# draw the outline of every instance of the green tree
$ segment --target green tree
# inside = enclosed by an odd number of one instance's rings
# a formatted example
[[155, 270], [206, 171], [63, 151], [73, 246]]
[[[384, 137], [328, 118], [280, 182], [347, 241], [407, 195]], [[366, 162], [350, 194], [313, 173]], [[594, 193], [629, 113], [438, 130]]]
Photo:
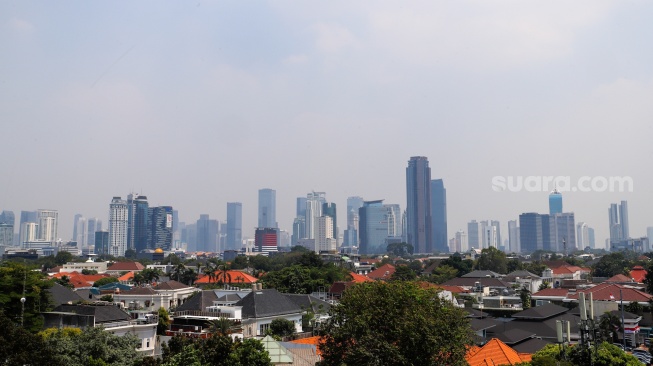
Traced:
[[14, 321], [6, 316], [0, 308], [0, 329], [3, 329], [0, 333], [0, 365], [58, 365], [52, 361], [50, 350], [47, 349], [45, 344], [40, 336], [29, 332]]
[[618, 274], [623, 274], [628, 275], [628, 270], [631, 266], [630, 262], [625, 256], [622, 252], [615, 252], [603, 256], [594, 266], [592, 271], [594, 277], [611, 277]]
[[524, 287], [522, 287], [522, 288], [519, 292], [519, 294], [522, 304], [523, 309], [529, 309], [531, 306], [531, 294], [529, 290]]
[[551, 287], [549, 282], [547, 281], [543, 281], [538, 288], [538, 291], [542, 291], [543, 290]]
[[84, 275], [94, 275], [98, 274], [97, 270], [84, 269], [83, 268], [81, 273]]
[[127, 249], [125, 252], [124, 256], [126, 259], [133, 260], [137, 258], [137, 252], [133, 249]]
[[56, 264], [60, 266], [73, 261], [74, 257], [70, 252], [64, 251], [59, 251], [54, 257]]
[[457, 273], [456, 277], [460, 277], [472, 271], [474, 263], [473, 261], [469, 259], [463, 260], [459, 254], [455, 254], [446, 259], [441, 261], [440, 266], [450, 266], [456, 269]]
[[269, 353], [265, 349], [261, 342], [252, 338], [234, 342], [234, 347], [230, 358], [234, 361], [233, 365], [244, 366], [269, 366], [271, 365]]
[[59, 278], [55, 278], [54, 281], [59, 284], [70, 289], [74, 289], [74, 285], [70, 282], [70, 277], [66, 275], [64, 275]]
[[101, 365], [103, 363], [109, 365], [131, 365], [138, 361], [142, 356], [137, 352], [136, 347], [140, 345], [140, 340], [132, 335], [116, 336], [100, 328], [88, 327], [79, 332], [69, 332], [63, 329], [45, 333], [44, 340], [48, 349], [52, 350], [55, 364], [77, 366], [85, 366], [91, 364]]
[[646, 286], [646, 290], [649, 294], [653, 293], [653, 263], [650, 263], [646, 269], [647, 273], [643, 282]]
[[[47, 280], [45, 275], [39, 271], [34, 271], [35, 266], [29, 266], [22, 263], [10, 261], [0, 264], [0, 307], [4, 312], [4, 314], [17, 324], [21, 324], [21, 319], [26, 330], [35, 332], [41, 329], [43, 322], [40, 312], [49, 310], [52, 304], [47, 289], [52, 287], [53, 281]], [[24, 305], [21, 301], [21, 298], [25, 298]]]
[[417, 277], [416, 273], [407, 266], [403, 265], [396, 267], [395, 272], [391, 275], [390, 280], [395, 281], [412, 281], [416, 279]]
[[586, 347], [579, 345], [572, 347], [565, 347], [564, 350], [557, 344], [549, 344], [532, 356], [531, 366], [536, 366], [563, 365], [567, 366], [584, 365], [607, 366], [614, 366], [618, 365], [627, 366], [640, 366], [641, 364], [639, 360], [631, 354], [626, 353], [619, 348], [606, 342], [603, 342], [597, 346], [596, 352], [592, 351]]
[[358, 364], [373, 365], [466, 365], [465, 356], [468, 347], [472, 342], [472, 336], [468, 321], [462, 311], [439, 297], [435, 289], [423, 289], [413, 282], [397, 281], [388, 283], [380, 282], [370, 282], [358, 284], [346, 290], [338, 306], [330, 307], [330, 318], [321, 329], [322, 339], [320, 345], [325, 365], [354, 365]]
[[215, 320], [210, 321], [210, 331], [215, 334], [222, 335], [228, 335], [234, 325], [234, 321], [231, 320], [225, 317], [220, 318]]
[[414, 248], [412, 244], [404, 243], [406, 242], [403, 242], [399, 243], [392, 243], [387, 245], [386, 250], [388, 253], [403, 257], [412, 255], [414, 251]]
[[448, 265], [440, 265], [433, 271], [430, 277], [430, 281], [437, 284], [441, 284], [447, 281], [457, 277], [458, 272], [455, 268]]
[[170, 322], [170, 317], [167, 311], [164, 307], [160, 307], [158, 310], [158, 316], [157, 335], [165, 335], [168, 328], [169, 328], [171, 321]]
[[98, 280], [93, 283], [93, 287], [100, 287], [109, 284], [119, 282], [119, 281], [117, 278], [113, 277], [105, 277]]
[[489, 270], [498, 273], [503, 274], [507, 274], [507, 266], [508, 262], [505, 253], [493, 247], [492, 247], [481, 250], [481, 255], [478, 259], [475, 267], [480, 270]]
[[276, 336], [281, 338], [293, 336], [296, 330], [294, 322], [286, 319], [278, 318], [280, 319], [275, 319], [270, 323], [269, 330], [271, 335]]

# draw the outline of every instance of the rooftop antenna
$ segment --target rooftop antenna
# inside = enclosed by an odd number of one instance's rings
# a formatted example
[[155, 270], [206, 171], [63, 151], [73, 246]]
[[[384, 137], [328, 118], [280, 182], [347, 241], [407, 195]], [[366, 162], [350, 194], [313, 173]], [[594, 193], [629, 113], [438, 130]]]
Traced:
[[27, 268], [25, 268], [24, 277], [23, 288], [23, 292], [22, 296], [20, 300], [21, 304], [21, 327], [25, 328], [24, 327], [24, 311], [26, 299], [25, 295], [26, 291], [26, 282]]

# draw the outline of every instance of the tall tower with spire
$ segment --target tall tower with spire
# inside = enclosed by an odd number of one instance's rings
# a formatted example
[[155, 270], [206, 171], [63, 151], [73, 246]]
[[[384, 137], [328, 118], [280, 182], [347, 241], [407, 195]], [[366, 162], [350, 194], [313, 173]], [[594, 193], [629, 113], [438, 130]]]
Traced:
[[555, 189], [554, 190], [554, 191], [550, 193], [549, 198], [549, 207], [550, 215], [558, 214], [563, 212], [563, 208], [562, 197], [561, 193]]

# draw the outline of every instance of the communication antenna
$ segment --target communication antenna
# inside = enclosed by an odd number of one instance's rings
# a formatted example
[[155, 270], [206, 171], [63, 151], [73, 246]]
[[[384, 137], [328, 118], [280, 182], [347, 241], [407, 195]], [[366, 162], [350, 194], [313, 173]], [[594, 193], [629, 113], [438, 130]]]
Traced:
[[21, 327], [24, 327], [24, 312], [26, 299], [25, 295], [26, 291], [26, 282], [27, 268], [25, 268], [24, 278], [23, 287], [23, 292], [22, 296], [20, 300], [21, 304]]

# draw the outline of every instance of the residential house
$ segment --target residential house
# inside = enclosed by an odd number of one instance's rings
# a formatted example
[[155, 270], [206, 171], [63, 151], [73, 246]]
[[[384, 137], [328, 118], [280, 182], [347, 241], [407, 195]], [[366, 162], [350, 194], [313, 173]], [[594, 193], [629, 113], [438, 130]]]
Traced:
[[395, 266], [394, 266], [390, 264], [385, 264], [367, 274], [367, 277], [372, 279], [375, 280], [386, 280], [390, 279], [395, 272], [396, 270]]
[[136, 348], [145, 355], [149, 355], [153, 356], [156, 348], [156, 334], [158, 319], [155, 315], [150, 317], [138, 319], [133, 319], [130, 315], [113, 304], [105, 302], [97, 302], [93, 304], [75, 305], [63, 304], [56, 307], [53, 311], [41, 313], [44, 317], [44, 329], [70, 327], [78, 328], [95, 327], [103, 327], [104, 330], [118, 336], [123, 336], [129, 334], [133, 335], [140, 339], [140, 347]]
[[146, 268], [140, 262], [116, 262], [107, 268], [106, 273], [115, 276], [121, 275], [124, 272], [139, 272]]
[[509, 365], [515, 365], [531, 361], [531, 355], [517, 352], [499, 339], [492, 339], [481, 347], [474, 347], [469, 350], [466, 356], [467, 363], [471, 366]]
[[191, 287], [176, 281], [168, 281], [160, 283], [153, 287], [148, 286], [142, 287], [134, 287], [127, 291], [118, 291], [113, 294], [113, 300], [117, 303], [122, 303], [125, 308], [134, 309], [145, 309], [156, 310], [162, 307], [167, 310], [180, 305], [195, 292], [198, 291], [197, 288]]

